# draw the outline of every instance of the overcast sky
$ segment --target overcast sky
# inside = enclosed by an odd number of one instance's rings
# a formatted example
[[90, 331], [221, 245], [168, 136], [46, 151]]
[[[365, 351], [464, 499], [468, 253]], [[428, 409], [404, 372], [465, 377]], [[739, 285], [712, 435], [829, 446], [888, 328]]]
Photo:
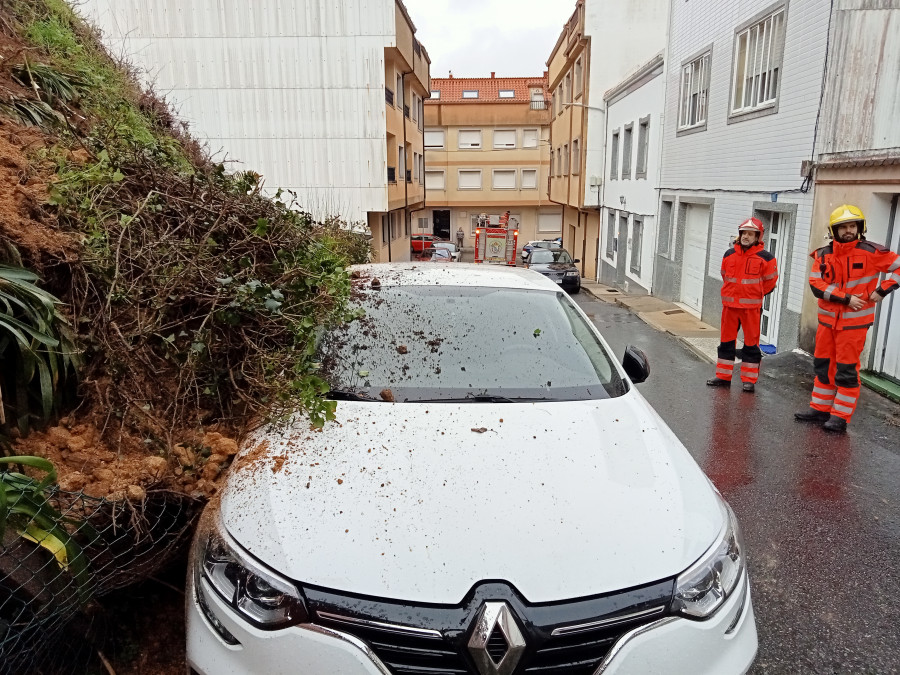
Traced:
[[426, 49], [431, 59], [431, 77], [447, 77], [452, 70], [454, 77], [489, 77], [492, 70], [499, 77], [525, 77], [542, 75], [551, 51], [565, 24], [575, 9], [576, 0], [419, 0], [403, 0], [417, 31], [416, 36]]

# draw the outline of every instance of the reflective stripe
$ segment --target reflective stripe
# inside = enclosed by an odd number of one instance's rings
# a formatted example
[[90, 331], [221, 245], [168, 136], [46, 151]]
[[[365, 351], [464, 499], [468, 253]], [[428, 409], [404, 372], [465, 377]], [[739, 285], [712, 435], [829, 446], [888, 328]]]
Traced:
[[848, 282], [845, 286], [848, 288], [856, 286], [861, 284], [865, 284], [878, 279], [878, 275], [871, 276], [862, 278]]
[[729, 360], [720, 358], [718, 359], [717, 360], [717, 364], [720, 365], [729, 367], [733, 367], [734, 361], [735, 360]]
[[742, 369], [757, 370], [759, 370], [760, 365], [759, 363], [743, 362], [742, 363]]
[[730, 378], [732, 374], [732, 369], [725, 370], [718, 368], [717, 367], [716, 374], [717, 375], [722, 375], [727, 376], [723, 379], [730, 379]]
[[857, 397], [852, 397], [841, 393], [837, 393], [835, 399], [838, 400], [843, 401], [850, 404], [855, 404], [857, 401]]
[[843, 406], [839, 404], [833, 404], [832, 410], [843, 413], [847, 414], [851, 414], [854, 412], [854, 408]]
[[900, 257], [899, 257], [887, 268], [886, 272], [892, 272], [897, 269], [900, 268]]
[[811, 401], [820, 405], [831, 406], [833, 402], [832, 399], [823, 399], [814, 394], [811, 398]]
[[727, 282], [733, 283], [737, 283], [737, 279], [736, 278], [728, 277], [723, 277], [723, 280]]
[[891, 274], [891, 275], [887, 277], [886, 281], [894, 281], [898, 283], [900, 283], [900, 273], [895, 272]]
[[832, 397], [835, 395], [836, 389], [828, 389], [820, 387], [814, 386], [813, 392], [818, 394], [827, 396]]
[[758, 305], [762, 305], [762, 299], [750, 299], [743, 298], [739, 299], [739, 304]]
[[755, 284], [760, 282], [760, 277], [755, 277], [757, 278], [746, 278], [741, 280], [742, 285], [743, 284]]
[[776, 273], [778, 272], [767, 275], [766, 274], [763, 278], [763, 280], [769, 280], [777, 277], [779, 275]]
[[836, 317], [836, 313], [825, 310], [820, 308], [817, 313], [821, 316], [823, 316]]
[[822, 276], [821, 272], [812, 272], [811, 271], [809, 279], [820, 279], [823, 277]]
[[722, 300], [725, 302], [734, 302], [734, 298], [730, 297], [724, 297], [723, 295]]
[[824, 297], [826, 301], [831, 301], [833, 291], [837, 290], [837, 286], [833, 284], [827, 287], [824, 292]]
[[845, 312], [842, 314], [842, 318], [855, 318], [872, 315], [875, 313], [876, 309], [874, 306], [869, 308], [862, 310], [851, 312]]

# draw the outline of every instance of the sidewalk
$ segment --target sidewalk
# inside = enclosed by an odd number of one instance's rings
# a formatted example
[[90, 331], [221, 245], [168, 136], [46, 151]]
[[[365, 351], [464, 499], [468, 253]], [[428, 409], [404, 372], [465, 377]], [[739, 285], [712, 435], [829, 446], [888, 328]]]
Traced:
[[582, 291], [601, 301], [616, 304], [629, 310], [655, 329], [675, 337], [699, 357], [711, 363], [716, 363], [719, 340], [719, 332], [717, 328], [703, 322], [692, 314], [673, 303], [645, 295], [630, 295], [608, 286], [586, 279], [582, 279]]

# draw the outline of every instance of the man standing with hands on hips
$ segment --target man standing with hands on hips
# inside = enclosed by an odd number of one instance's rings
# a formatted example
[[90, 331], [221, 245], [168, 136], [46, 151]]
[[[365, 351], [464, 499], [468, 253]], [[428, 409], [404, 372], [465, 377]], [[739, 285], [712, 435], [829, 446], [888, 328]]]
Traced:
[[721, 335], [715, 377], [707, 381], [708, 386], [730, 387], [736, 353], [736, 339], [739, 328], [743, 330], [744, 344], [742, 351], [741, 376], [743, 391], [753, 393], [758, 380], [761, 355], [759, 346], [761, 313], [764, 297], [774, 289], [778, 275], [776, 257], [766, 250], [762, 242], [763, 224], [758, 218], [750, 218], [738, 226], [738, 237], [733, 246], [724, 254], [721, 270], [723, 284], [721, 292], [723, 309], [721, 323]]
[[[818, 326], [815, 340], [814, 361], [815, 378], [809, 410], [794, 414], [797, 420], [823, 423], [823, 430], [836, 433], [844, 433], [858, 402], [860, 386], [859, 376], [860, 356], [864, 346], [868, 329], [874, 322], [877, 303], [900, 286], [900, 257], [883, 246], [866, 241], [866, 221], [861, 209], [851, 205], [841, 205], [831, 213], [829, 228], [832, 242], [814, 252], [809, 281], [813, 293], [818, 299]], [[888, 276], [879, 284], [880, 272]]]

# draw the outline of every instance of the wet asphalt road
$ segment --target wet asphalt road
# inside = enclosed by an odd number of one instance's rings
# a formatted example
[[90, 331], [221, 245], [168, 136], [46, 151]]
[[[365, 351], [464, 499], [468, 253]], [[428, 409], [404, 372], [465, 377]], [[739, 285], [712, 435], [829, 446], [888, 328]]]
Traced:
[[744, 394], [736, 384], [729, 390], [705, 387], [705, 380], [713, 375], [713, 366], [702, 361], [672, 337], [656, 331], [626, 310], [583, 294], [574, 297], [596, 324], [621, 360], [626, 344], [633, 344], [649, 354], [651, 378], [637, 387], [663, 417], [733, 507], [740, 520], [749, 554], [749, 567], [760, 642], [758, 656], [751, 673], [900, 673], [900, 406], [865, 388], [848, 434], [835, 437], [815, 426], [794, 422], [792, 412], [807, 408], [813, 378], [810, 358], [790, 353], [764, 357], [756, 395]]

